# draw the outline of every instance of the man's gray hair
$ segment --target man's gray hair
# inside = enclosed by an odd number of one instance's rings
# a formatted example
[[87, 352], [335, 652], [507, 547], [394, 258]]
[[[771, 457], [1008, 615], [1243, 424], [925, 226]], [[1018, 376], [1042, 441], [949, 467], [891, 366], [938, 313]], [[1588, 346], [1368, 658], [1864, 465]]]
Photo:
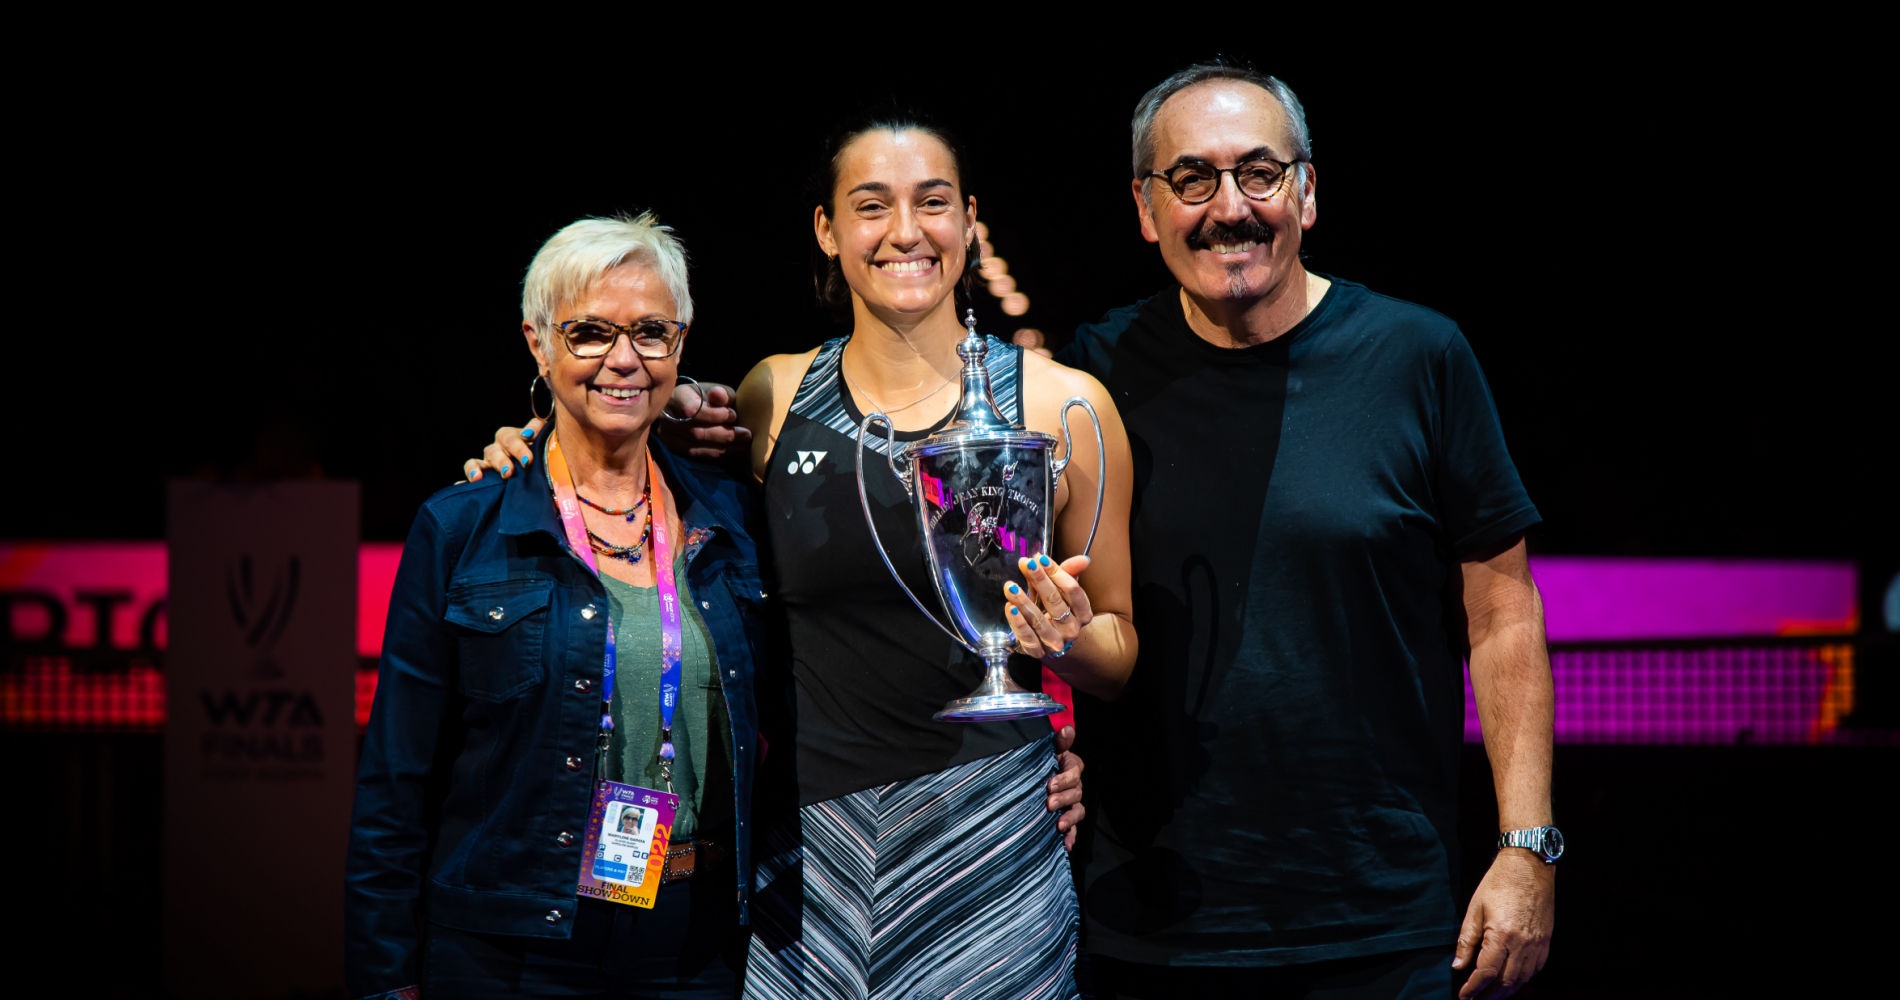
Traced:
[[1235, 80], [1255, 85], [1268, 92], [1280, 103], [1288, 118], [1294, 157], [1303, 176], [1304, 164], [1311, 159], [1310, 143], [1303, 106], [1290, 87], [1275, 77], [1259, 73], [1249, 67], [1218, 61], [1194, 64], [1174, 73], [1146, 93], [1137, 103], [1132, 121], [1133, 159], [1133, 177], [1143, 180], [1153, 168], [1155, 153], [1154, 121], [1164, 103], [1180, 91], [1200, 83], [1216, 80]]

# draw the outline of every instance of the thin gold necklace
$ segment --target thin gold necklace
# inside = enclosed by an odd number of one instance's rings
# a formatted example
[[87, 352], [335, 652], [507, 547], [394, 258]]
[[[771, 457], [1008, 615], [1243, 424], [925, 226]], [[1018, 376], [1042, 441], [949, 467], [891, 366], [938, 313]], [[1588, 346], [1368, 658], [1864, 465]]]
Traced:
[[874, 410], [888, 415], [903, 411], [919, 404], [933, 397], [952, 381], [953, 377], [946, 377], [944, 381], [921, 396], [897, 407], [885, 407], [880, 404], [866, 391], [859, 386], [846, 375], [845, 379], [846, 383], [856, 393], [872, 404]]
[[[841, 356], [839, 370], [846, 383], [854, 393], [861, 396], [874, 407], [877, 412], [892, 414], [911, 408], [933, 397], [954, 380], [956, 375], [945, 376], [943, 381], [922, 395], [900, 406], [892, 408], [884, 407], [845, 372], [844, 360]], [[905, 342], [921, 360], [922, 356], [906, 338]]]

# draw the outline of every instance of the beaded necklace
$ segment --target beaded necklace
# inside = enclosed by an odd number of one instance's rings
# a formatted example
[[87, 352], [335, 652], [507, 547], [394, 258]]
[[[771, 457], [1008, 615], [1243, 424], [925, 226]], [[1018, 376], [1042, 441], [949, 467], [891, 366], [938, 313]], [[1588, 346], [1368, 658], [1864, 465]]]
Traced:
[[[586, 535], [593, 550], [600, 554], [625, 560], [631, 563], [639, 563], [645, 552], [645, 548], [652, 531], [652, 519], [650, 508], [647, 513], [640, 538], [633, 545], [621, 546], [608, 542], [590, 529], [586, 529]], [[629, 514], [627, 520], [632, 521], [633, 517]], [[637, 510], [640, 505], [627, 510]]]
[[625, 508], [609, 508], [576, 493], [576, 498], [583, 504], [605, 514], [616, 516], [624, 516], [629, 523], [635, 520], [635, 515], [649, 502], [651, 494], [651, 482], [649, 481], [643, 491], [642, 497], [633, 504]]

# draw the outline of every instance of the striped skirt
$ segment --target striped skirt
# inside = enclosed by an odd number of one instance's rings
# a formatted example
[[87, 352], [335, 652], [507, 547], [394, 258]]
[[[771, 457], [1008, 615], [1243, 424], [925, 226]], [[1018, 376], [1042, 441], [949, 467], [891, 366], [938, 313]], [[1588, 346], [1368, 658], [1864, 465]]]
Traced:
[[839, 1000], [1015, 1000], [1075, 998], [1078, 914], [1070, 863], [1046, 800], [1046, 781], [1056, 767], [1051, 736], [993, 757], [802, 807], [795, 822], [767, 832], [761, 845], [744, 994], [762, 1000], [835, 997]]

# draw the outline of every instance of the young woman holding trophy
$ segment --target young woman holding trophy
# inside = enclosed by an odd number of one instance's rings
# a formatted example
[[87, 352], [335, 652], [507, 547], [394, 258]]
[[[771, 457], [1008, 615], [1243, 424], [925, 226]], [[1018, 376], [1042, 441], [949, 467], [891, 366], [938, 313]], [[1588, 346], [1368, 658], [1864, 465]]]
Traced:
[[[939, 995], [975, 983], [983, 997], [1076, 997], [1077, 906], [1062, 834], [1045, 813], [1045, 783], [1057, 764], [1046, 709], [962, 712], [987, 671], [971, 646], [923, 606], [948, 574], [926, 560], [922, 524], [955, 522], [949, 548], [975, 560], [1010, 553], [1014, 572], [990, 593], [947, 593], [941, 604], [974, 610], [951, 618], [991, 620], [1015, 639], [1009, 674], [1020, 687], [1037, 688], [1043, 665], [1076, 689], [1108, 699], [1120, 692], [1136, 657], [1128, 540], [1132, 469], [1127, 439], [1110, 397], [1093, 377], [992, 337], [979, 339], [956, 301], [978, 267], [976, 200], [964, 192], [961, 159], [944, 129], [908, 118], [863, 124], [834, 138], [813, 193], [814, 281], [820, 300], [850, 322], [851, 331], [807, 352], [766, 357], [741, 381], [736, 401], [767, 510], [766, 522], [789, 639], [792, 671], [761, 670], [759, 691], [768, 752], [759, 777], [751, 951], [744, 982], [747, 997]], [[919, 519], [920, 493], [945, 500], [943, 483], [900, 481], [885, 469], [888, 453], [928, 444], [968, 421], [972, 394], [1021, 435], [1056, 442], [1067, 456], [1054, 467], [1023, 471], [1022, 479], [1054, 478], [1053, 490], [975, 489]], [[484, 453], [489, 468], [504, 469], [526, 449], [507, 427]], [[1064, 414], [1078, 404], [1098, 417], [1099, 435], [1067, 435]], [[1036, 521], [1041, 531], [1015, 532], [1002, 507]]]
[[[910, 595], [933, 594], [913, 502], [877, 455], [862, 455], [865, 498], [848, 457], [859, 450], [866, 414], [882, 413], [899, 441], [917, 443], [955, 417], [963, 381], [958, 346], [968, 336], [955, 294], [977, 264], [976, 201], [964, 192], [960, 159], [943, 130], [903, 120], [846, 131], [833, 145], [813, 214], [819, 298], [851, 316], [851, 332], [808, 352], [768, 357], [751, 370], [736, 393], [741, 420], [752, 432], [751, 469], [762, 485], [793, 660], [794, 753], [766, 762], [776, 789], [796, 789], [797, 799], [758, 832], [759, 878], [745, 993], [753, 997], [941, 995], [967, 982], [996, 997], [1073, 997], [1077, 921], [1072, 878], [1059, 835], [1043, 813], [1042, 784], [1053, 767], [1050, 726], [1041, 716], [987, 722], [938, 722], [932, 717], [975, 686], [983, 665], [921, 613]], [[1005, 418], [1029, 430], [1057, 435], [1067, 398], [1085, 398], [1101, 418], [1106, 461], [1082, 434], [1053, 496], [1052, 551], [1020, 560], [1021, 578], [963, 600], [1003, 604], [1018, 647], [1017, 681], [1036, 685], [1039, 659], [1073, 687], [1107, 698], [1119, 692], [1136, 657], [1127, 535], [1132, 470], [1126, 438], [1109, 396], [1092, 377], [991, 338], [985, 353], [990, 394]], [[891, 566], [878, 557], [882, 545], [892, 546]]]

